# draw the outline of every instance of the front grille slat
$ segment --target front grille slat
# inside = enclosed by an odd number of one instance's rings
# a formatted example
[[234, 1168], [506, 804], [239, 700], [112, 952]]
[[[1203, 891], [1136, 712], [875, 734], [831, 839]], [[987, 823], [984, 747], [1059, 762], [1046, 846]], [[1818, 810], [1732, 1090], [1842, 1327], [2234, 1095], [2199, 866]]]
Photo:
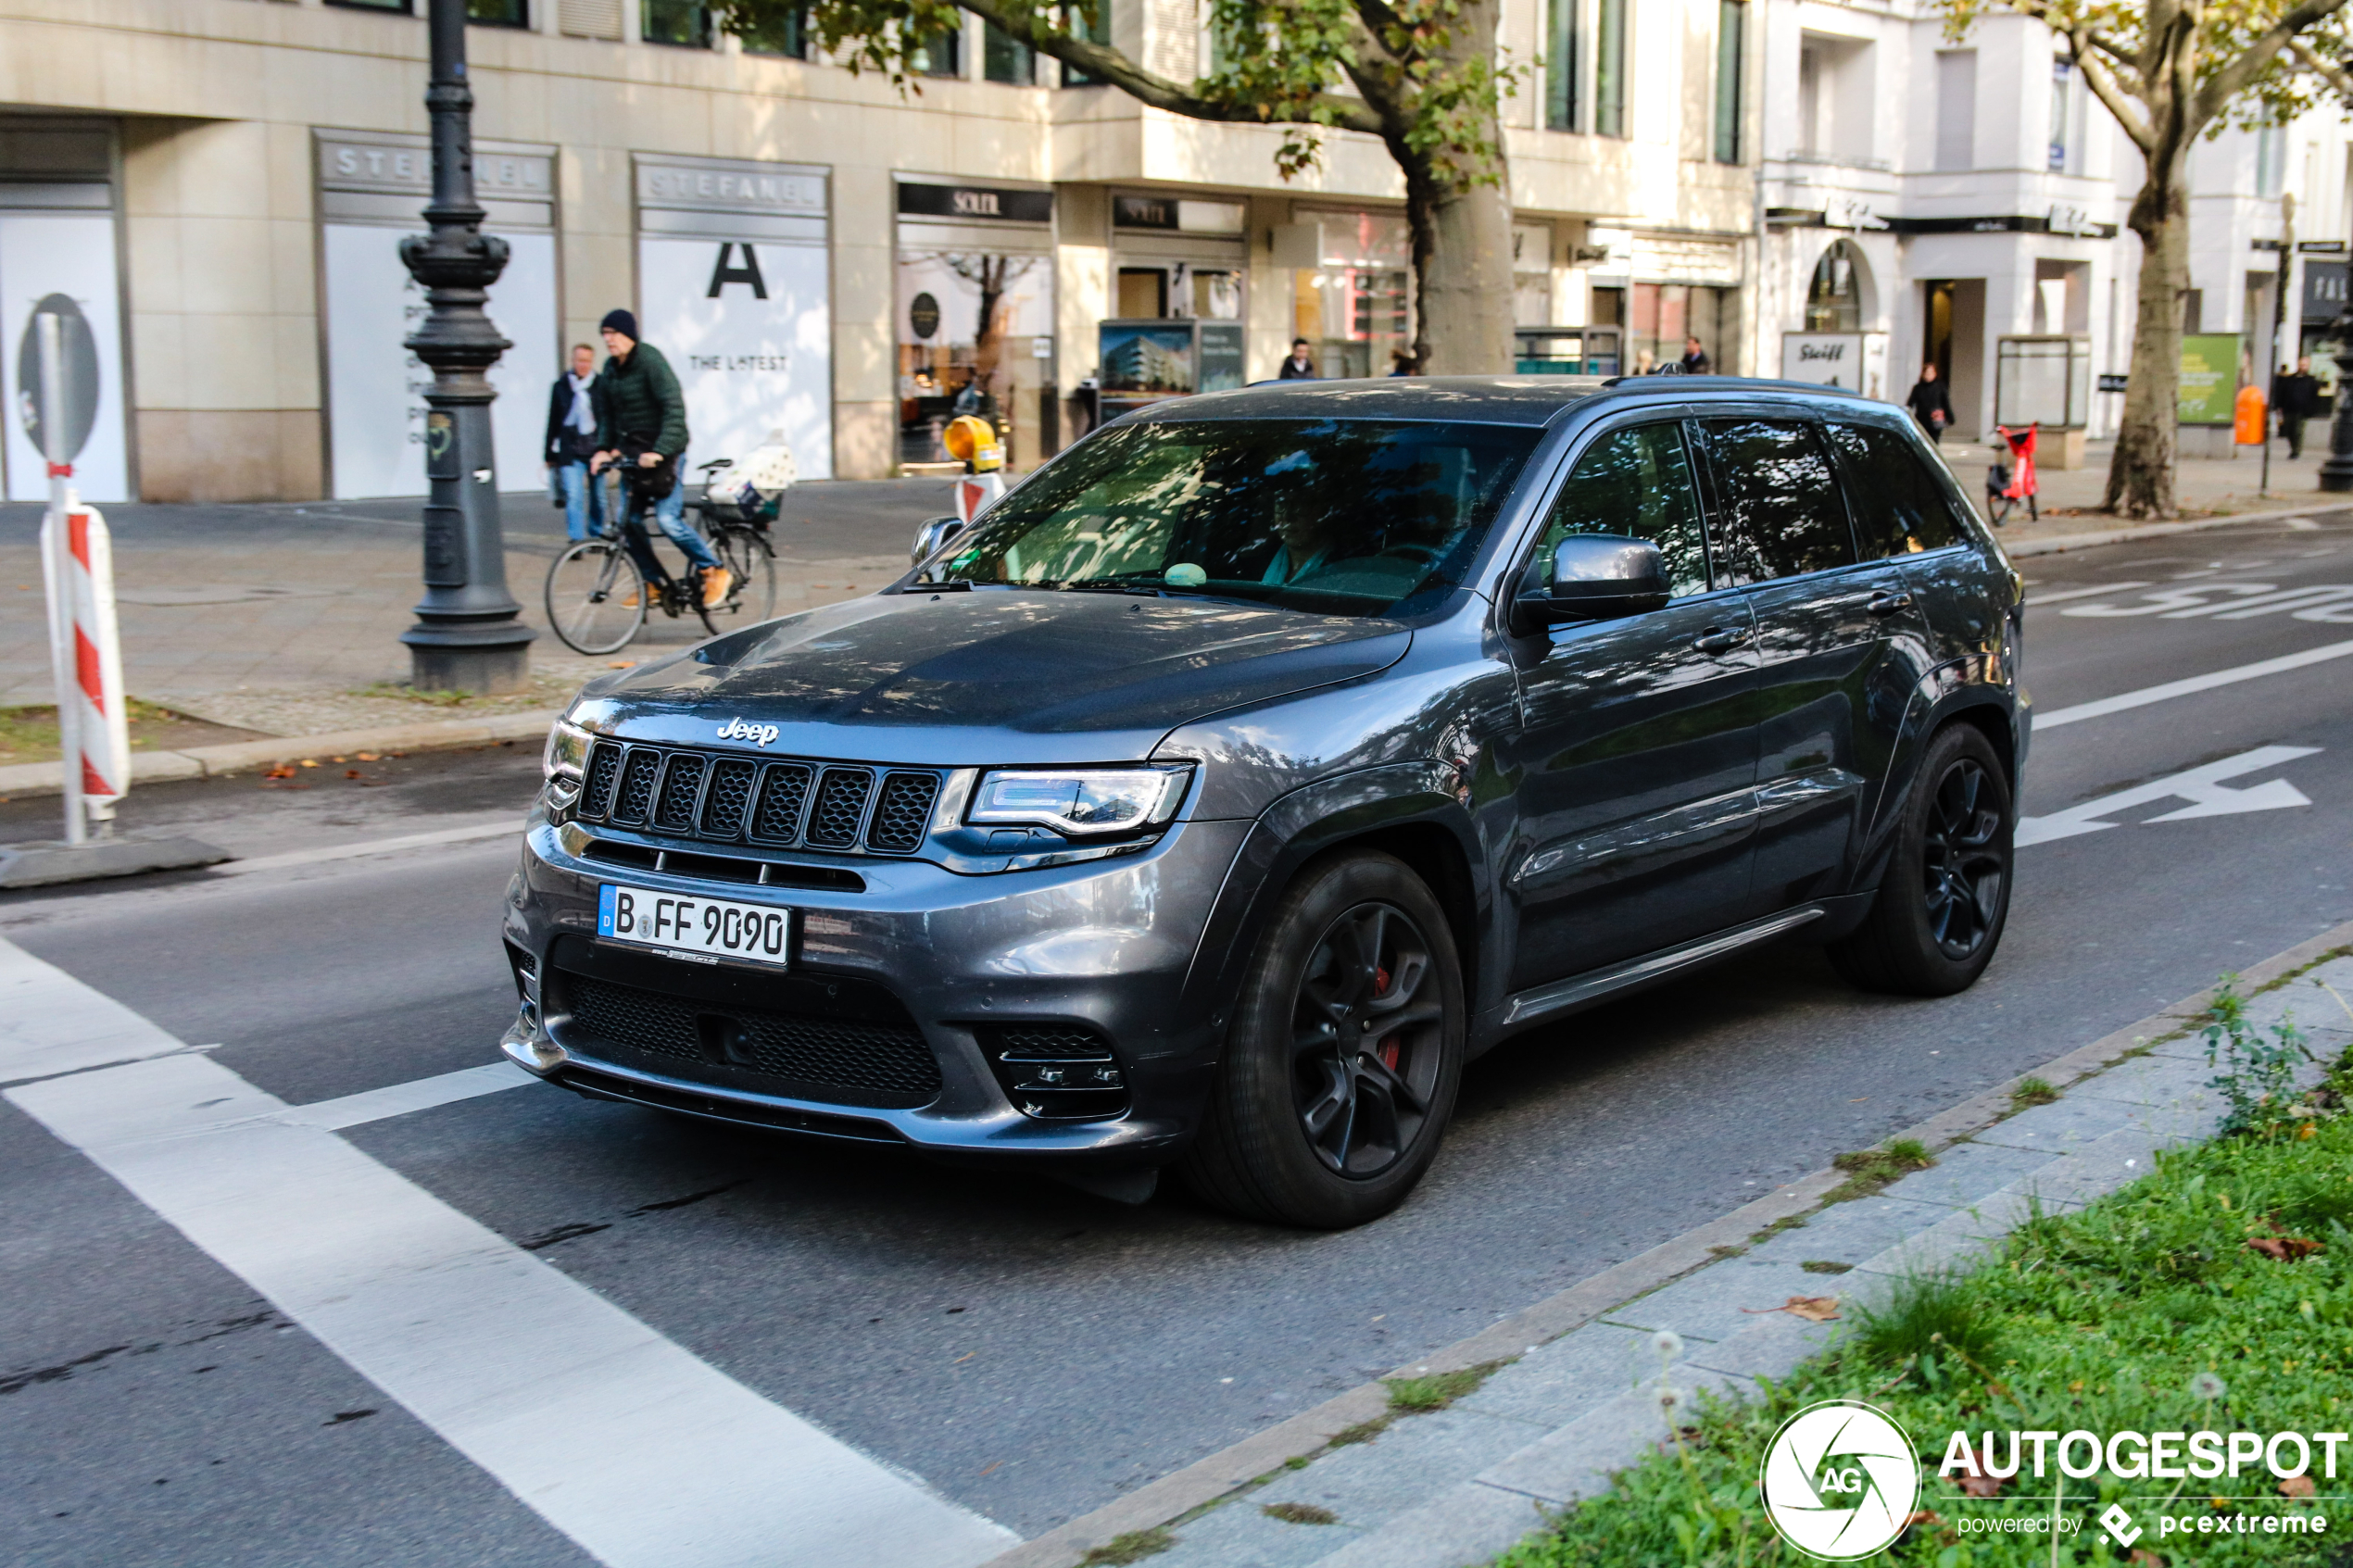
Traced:
[[807, 842], [815, 847], [846, 848], [855, 846], [873, 782], [872, 772], [861, 767], [828, 767], [822, 777], [807, 830]]
[[936, 775], [895, 771], [886, 776], [867, 834], [870, 848], [884, 852], [905, 853], [920, 847], [939, 784]]
[[573, 1030], [589, 1037], [581, 1043], [593, 1053], [595, 1041], [673, 1063], [682, 1076], [696, 1076], [697, 1066], [775, 1081], [775, 1091], [851, 1103], [910, 1108], [926, 1103], [939, 1094], [943, 1083], [937, 1058], [915, 1023], [775, 1011], [699, 1000], [581, 974], [566, 976], [564, 993]]
[[921, 850], [944, 784], [938, 771], [783, 759], [599, 739], [591, 746], [575, 815], [585, 822], [604, 822], [658, 837], [902, 856]]

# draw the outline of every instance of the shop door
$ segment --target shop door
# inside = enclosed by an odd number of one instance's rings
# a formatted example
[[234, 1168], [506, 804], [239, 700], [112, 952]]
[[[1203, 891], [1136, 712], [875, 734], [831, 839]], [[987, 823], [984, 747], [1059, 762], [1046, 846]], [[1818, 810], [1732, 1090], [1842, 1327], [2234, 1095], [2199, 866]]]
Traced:
[[[74, 484], [83, 499], [104, 503], [130, 498], [122, 393], [122, 356], [113, 218], [106, 213], [48, 214], [0, 211], [0, 352], [5, 352], [6, 379], [13, 405], [26, 329], [37, 305], [45, 297], [61, 294], [72, 300], [91, 327], [100, 368], [96, 422], [75, 464]], [[27, 439], [20, 418], [6, 420], [6, 495], [12, 501], [44, 501], [49, 494], [45, 461]]]

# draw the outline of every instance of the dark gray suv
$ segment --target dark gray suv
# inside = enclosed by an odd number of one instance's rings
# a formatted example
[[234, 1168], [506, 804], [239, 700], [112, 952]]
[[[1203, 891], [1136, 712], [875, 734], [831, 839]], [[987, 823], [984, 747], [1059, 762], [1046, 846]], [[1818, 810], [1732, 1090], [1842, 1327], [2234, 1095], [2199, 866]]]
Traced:
[[564, 1088], [713, 1120], [913, 1148], [951, 1162], [1026, 1161], [1100, 1191], [1137, 1198], [1171, 1164], [1206, 1198], [1245, 1215], [1306, 1226], [1348, 1226], [1397, 1204], [1434, 1158], [1466, 1061], [1514, 1032], [1784, 935], [1826, 943], [1841, 972], [1868, 988], [1937, 996], [1971, 985], [1995, 950], [2008, 903], [2013, 808], [2029, 731], [2020, 682], [2020, 583], [1955, 483], [1896, 408], [1794, 383], [1666, 376], [1579, 387], [1544, 377], [1293, 383], [1182, 399], [1110, 423], [1039, 470], [882, 593], [761, 625], [588, 685], [558, 727], [503, 926], [522, 1003], [507, 1055]]

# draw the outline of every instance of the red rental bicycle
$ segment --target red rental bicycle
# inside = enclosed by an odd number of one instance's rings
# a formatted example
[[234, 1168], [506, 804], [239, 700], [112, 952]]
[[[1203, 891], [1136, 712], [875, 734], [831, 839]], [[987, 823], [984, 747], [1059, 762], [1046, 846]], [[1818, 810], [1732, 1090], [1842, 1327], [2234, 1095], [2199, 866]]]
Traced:
[[2006, 444], [2010, 461], [1997, 459], [1989, 469], [1986, 481], [1988, 515], [1994, 526], [2001, 526], [2020, 500], [2025, 502], [2031, 521], [2040, 518], [2036, 497], [2039, 490], [2034, 459], [2040, 423], [2031, 423], [2022, 433], [2000, 426], [1995, 427]]

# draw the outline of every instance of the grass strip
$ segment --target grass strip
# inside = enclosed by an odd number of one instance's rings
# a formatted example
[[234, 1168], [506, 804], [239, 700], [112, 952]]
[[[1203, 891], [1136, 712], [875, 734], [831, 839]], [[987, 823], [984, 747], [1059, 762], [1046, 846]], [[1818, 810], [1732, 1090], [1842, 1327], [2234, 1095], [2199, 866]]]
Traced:
[[[1992, 1497], [1973, 1498], [1936, 1473], [1951, 1432], [2078, 1431], [2315, 1433], [2353, 1428], [2353, 1060], [2338, 1060], [2318, 1091], [2280, 1095], [2269, 1060], [2232, 1061], [2246, 1080], [2223, 1091], [2234, 1110], [2255, 1108], [2239, 1131], [2156, 1160], [2152, 1173], [2078, 1211], [2030, 1217], [1973, 1273], [1917, 1277], [1850, 1314], [1852, 1329], [1832, 1348], [1747, 1402], [1701, 1400], [1604, 1494], [1567, 1510], [1549, 1531], [1504, 1555], [1498, 1568], [1604, 1568], [1661, 1562], [1701, 1568], [1773, 1568], [1810, 1562], [1775, 1537], [1756, 1495], [1760, 1462], [1775, 1432], [1793, 1412], [1824, 1399], [1863, 1399], [1886, 1411], [1914, 1440], [1924, 1466], [1914, 1527], [1874, 1561], [1931, 1568], [2045, 1568], [2051, 1564], [2319, 1566], [2347, 1562], [2353, 1516], [2316, 1537], [2221, 1533], [2158, 1536], [2158, 1515], [2266, 1516], [2299, 1508], [2352, 1516], [2353, 1470], [2326, 1478], [2314, 1453], [2315, 1498], [2256, 1464], [2233, 1476], [2184, 1480], [2170, 1505], [2159, 1500], [2175, 1483], [2097, 1474], [2066, 1481], [2057, 1506], [2082, 1525], [2072, 1535], [1961, 1532], [1991, 1516], [2050, 1517], [2060, 1472], [2024, 1470]], [[2094, 1521], [2111, 1502], [2121, 1502], [2146, 1531], [2130, 1552], [2114, 1547]]]

